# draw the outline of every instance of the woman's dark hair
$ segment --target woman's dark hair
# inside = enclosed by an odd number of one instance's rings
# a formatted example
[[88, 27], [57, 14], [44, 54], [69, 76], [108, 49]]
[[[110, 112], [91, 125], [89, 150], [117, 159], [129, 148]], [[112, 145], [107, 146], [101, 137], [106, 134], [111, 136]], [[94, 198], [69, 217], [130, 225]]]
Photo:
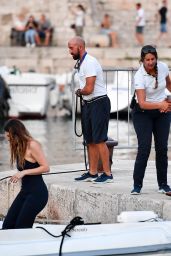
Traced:
[[28, 141], [32, 138], [28, 131], [27, 130], [24, 125], [20, 120], [16, 119], [10, 119], [5, 123], [4, 127], [4, 131], [9, 133], [10, 150], [11, 154], [11, 157], [10, 162], [12, 167], [13, 165], [16, 161], [17, 160], [20, 167], [23, 167], [24, 163], [26, 150], [28, 145]]
[[143, 62], [146, 55], [146, 54], [150, 53], [153, 54], [156, 58], [157, 59], [158, 59], [158, 55], [156, 49], [156, 48], [151, 45], [144, 45], [146, 46], [142, 47], [141, 52], [141, 61]]
[[142, 6], [141, 3], [136, 3], [136, 6], [140, 8]]
[[[142, 47], [141, 51], [141, 55], [140, 62], [143, 62], [146, 55], [150, 53], [151, 54], [155, 56], [156, 60], [158, 60], [158, 55], [155, 47], [151, 45], [144, 45], [146, 46]], [[155, 75], [156, 83], [154, 88], [156, 89], [158, 86], [158, 72], [157, 61], [154, 67], [155, 71]]]
[[79, 8], [84, 12], [85, 12], [85, 7], [84, 9], [83, 5], [79, 4], [76, 6]]

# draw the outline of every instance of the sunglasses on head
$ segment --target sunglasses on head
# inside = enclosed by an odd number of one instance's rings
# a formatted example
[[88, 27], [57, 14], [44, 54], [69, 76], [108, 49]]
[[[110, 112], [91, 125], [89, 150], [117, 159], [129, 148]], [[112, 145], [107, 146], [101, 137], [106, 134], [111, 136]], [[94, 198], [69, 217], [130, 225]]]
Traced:
[[152, 47], [146, 47], [142, 48], [141, 52], [145, 54], [152, 53], [156, 53], [156, 49]]

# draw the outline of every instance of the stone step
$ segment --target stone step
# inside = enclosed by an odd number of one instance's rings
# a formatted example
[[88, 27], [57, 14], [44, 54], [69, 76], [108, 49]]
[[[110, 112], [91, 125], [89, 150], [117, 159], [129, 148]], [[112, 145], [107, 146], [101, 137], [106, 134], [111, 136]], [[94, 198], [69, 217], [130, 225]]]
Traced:
[[[70, 55], [68, 50], [66, 45], [66, 47], [38, 47], [34, 48], [18, 47], [0, 47], [0, 64], [1, 66], [5, 65], [9, 67], [15, 66], [19, 68], [22, 72], [27, 71], [31, 69], [37, 72], [50, 73], [54, 73], [52, 74], [67, 72], [71, 71], [73, 67], [75, 62]], [[123, 68], [132, 67], [137, 68], [139, 65], [140, 51], [140, 47], [128, 48], [110, 48], [106, 47], [100, 48], [92, 48], [88, 47], [87, 49], [88, 53], [92, 55], [98, 59], [103, 67], [118, 68]], [[171, 48], [163, 48], [159, 47], [158, 50], [159, 59], [167, 63], [171, 67]]]
[[[13, 25], [13, 21], [20, 12], [24, 13], [27, 19], [30, 14], [33, 14], [37, 20], [43, 12], [50, 19], [54, 29], [53, 45], [64, 46], [68, 40], [70, 38], [74, 35], [74, 31], [69, 26], [74, 23], [75, 18], [70, 9], [70, 8], [78, 5], [78, 0], [65, 0], [61, 1], [51, 0], [47, 6], [47, 0], [41, 0], [41, 4], [35, 5], [35, 0], [30, 0], [28, 5], [25, 8], [22, 0], [9, 1], [1, 0], [3, 7], [0, 11], [0, 28], [1, 34], [0, 41], [0, 45], [10, 45], [10, 30]], [[112, 29], [117, 33], [119, 42], [121, 46], [130, 47], [135, 43], [135, 20], [136, 14], [135, 1], [125, 0], [120, 1], [112, 0], [83, 0], [79, 2], [86, 8], [86, 25], [84, 31], [84, 38], [87, 40], [99, 31], [103, 15], [107, 13], [111, 16], [112, 24]], [[154, 44], [159, 33], [159, 19], [157, 19], [157, 13], [162, 1], [150, 0], [144, 0], [142, 3], [146, 18], [146, 24], [144, 32], [145, 40], [146, 44], [150, 43]], [[161, 41], [161, 45], [170, 46], [171, 38], [171, 28], [169, 18], [168, 20], [168, 29], [169, 39]], [[168, 1], [168, 18], [171, 7], [171, 1]]]

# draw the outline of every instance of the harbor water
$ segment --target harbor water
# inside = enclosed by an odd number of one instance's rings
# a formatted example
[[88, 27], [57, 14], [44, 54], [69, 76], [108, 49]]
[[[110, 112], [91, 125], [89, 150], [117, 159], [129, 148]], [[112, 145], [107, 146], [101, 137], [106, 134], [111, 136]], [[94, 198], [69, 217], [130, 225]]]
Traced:
[[[33, 137], [41, 143], [46, 156], [50, 165], [66, 164], [84, 162], [84, 154], [82, 142], [82, 138], [76, 138], [73, 131], [73, 124], [71, 118], [66, 116], [58, 117], [49, 116], [45, 119], [29, 120], [22, 120]], [[108, 133], [109, 137], [119, 142], [118, 147], [114, 148], [113, 159], [113, 165], [116, 159], [130, 159], [134, 160], [136, 156], [136, 151], [137, 141], [135, 133], [131, 121], [129, 127], [127, 120], [123, 119], [118, 122], [116, 119], [112, 118], [109, 124], [109, 131]], [[5, 171], [10, 169], [9, 160], [9, 146], [7, 141], [1, 136], [0, 145], [0, 171]], [[149, 160], [154, 160], [155, 156], [153, 148]], [[129, 139], [130, 146], [133, 145], [135, 146], [131, 149], [126, 145], [128, 144]], [[171, 148], [169, 148], [169, 160], [171, 160]], [[80, 123], [78, 119], [78, 132], [80, 132], [79, 123]], [[168, 143], [171, 145], [171, 135]], [[117, 130], [119, 125], [119, 131]]]

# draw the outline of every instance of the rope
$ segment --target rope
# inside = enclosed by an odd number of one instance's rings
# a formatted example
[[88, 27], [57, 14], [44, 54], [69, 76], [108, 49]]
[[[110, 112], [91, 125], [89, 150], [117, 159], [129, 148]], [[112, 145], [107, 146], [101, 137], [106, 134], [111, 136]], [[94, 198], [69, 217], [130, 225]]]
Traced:
[[62, 256], [62, 250], [63, 244], [65, 237], [65, 236], [72, 237], [69, 234], [70, 231], [74, 229], [75, 226], [80, 225], [92, 225], [101, 224], [100, 222], [96, 223], [84, 223], [83, 219], [81, 217], [77, 216], [78, 217], [74, 217], [61, 233], [60, 235], [55, 235], [50, 232], [46, 229], [43, 227], [39, 226], [35, 227], [43, 230], [51, 236], [55, 238], [57, 238], [62, 237], [59, 250], [59, 256]]
[[[88, 170], [87, 161], [86, 146], [86, 142], [84, 138], [83, 126], [82, 111], [82, 100], [83, 102], [82, 96], [79, 96], [76, 93], [76, 100], [75, 115], [75, 119], [74, 128], [75, 134], [78, 138], [79, 137], [83, 136], [83, 142], [84, 152], [84, 156], [85, 168], [87, 172]], [[78, 134], [77, 129], [77, 118], [76, 118], [78, 115], [78, 97], [80, 98], [80, 106], [81, 122], [81, 129], [82, 129], [80, 134]]]
[[[41, 174], [44, 176], [51, 175], [56, 175], [70, 173], [81, 172], [86, 171], [81, 169], [79, 170], [67, 171], [57, 172], [45, 173]], [[0, 182], [4, 180], [13, 177], [11, 176], [7, 176], [2, 178], [1, 177]]]
[[11, 176], [7, 176], [5, 177], [0, 179], [0, 181], [2, 181], [6, 179], [13, 177]]
[[55, 235], [53, 234], [43, 227], [39, 226], [36, 227], [36, 228], [44, 230], [46, 233], [55, 238], [58, 238], [62, 236], [63, 235]]
[[[81, 137], [83, 134], [82, 129], [80, 134], [78, 134], [77, 129], [77, 119], [76, 118], [78, 114], [78, 98], [80, 98], [80, 109], [82, 115], [82, 112], [82, 97], [78, 97], [76, 94], [76, 98], [75, 111], [75, 115], [74, 130], [75, 134], [77, 137]], [[81, 129], [82, 127], [82, 116], [81, 114]]]
[[84, 225], [84, 222], [82, 218], [78, 216], [74, 218], [70, 221], [70, 222], [61, 233], [60, 235], [55, 235], [51, 233], [46, 229], [40, 226], [35, 227], [43, 230], [51, 236], [57, 238], [62, 237], [59, 250], [59, 256], [62, 256], [62, 250], [63, 244], [65, 237], [66, 236], [71, 237], [68, 233], [72, 230], [73, 230], [75, 226], [80, 225]]
[[152, 218], [148, 219], [139, 221], [140, 222], [159, 222], [160, 221], [159, 218]]

